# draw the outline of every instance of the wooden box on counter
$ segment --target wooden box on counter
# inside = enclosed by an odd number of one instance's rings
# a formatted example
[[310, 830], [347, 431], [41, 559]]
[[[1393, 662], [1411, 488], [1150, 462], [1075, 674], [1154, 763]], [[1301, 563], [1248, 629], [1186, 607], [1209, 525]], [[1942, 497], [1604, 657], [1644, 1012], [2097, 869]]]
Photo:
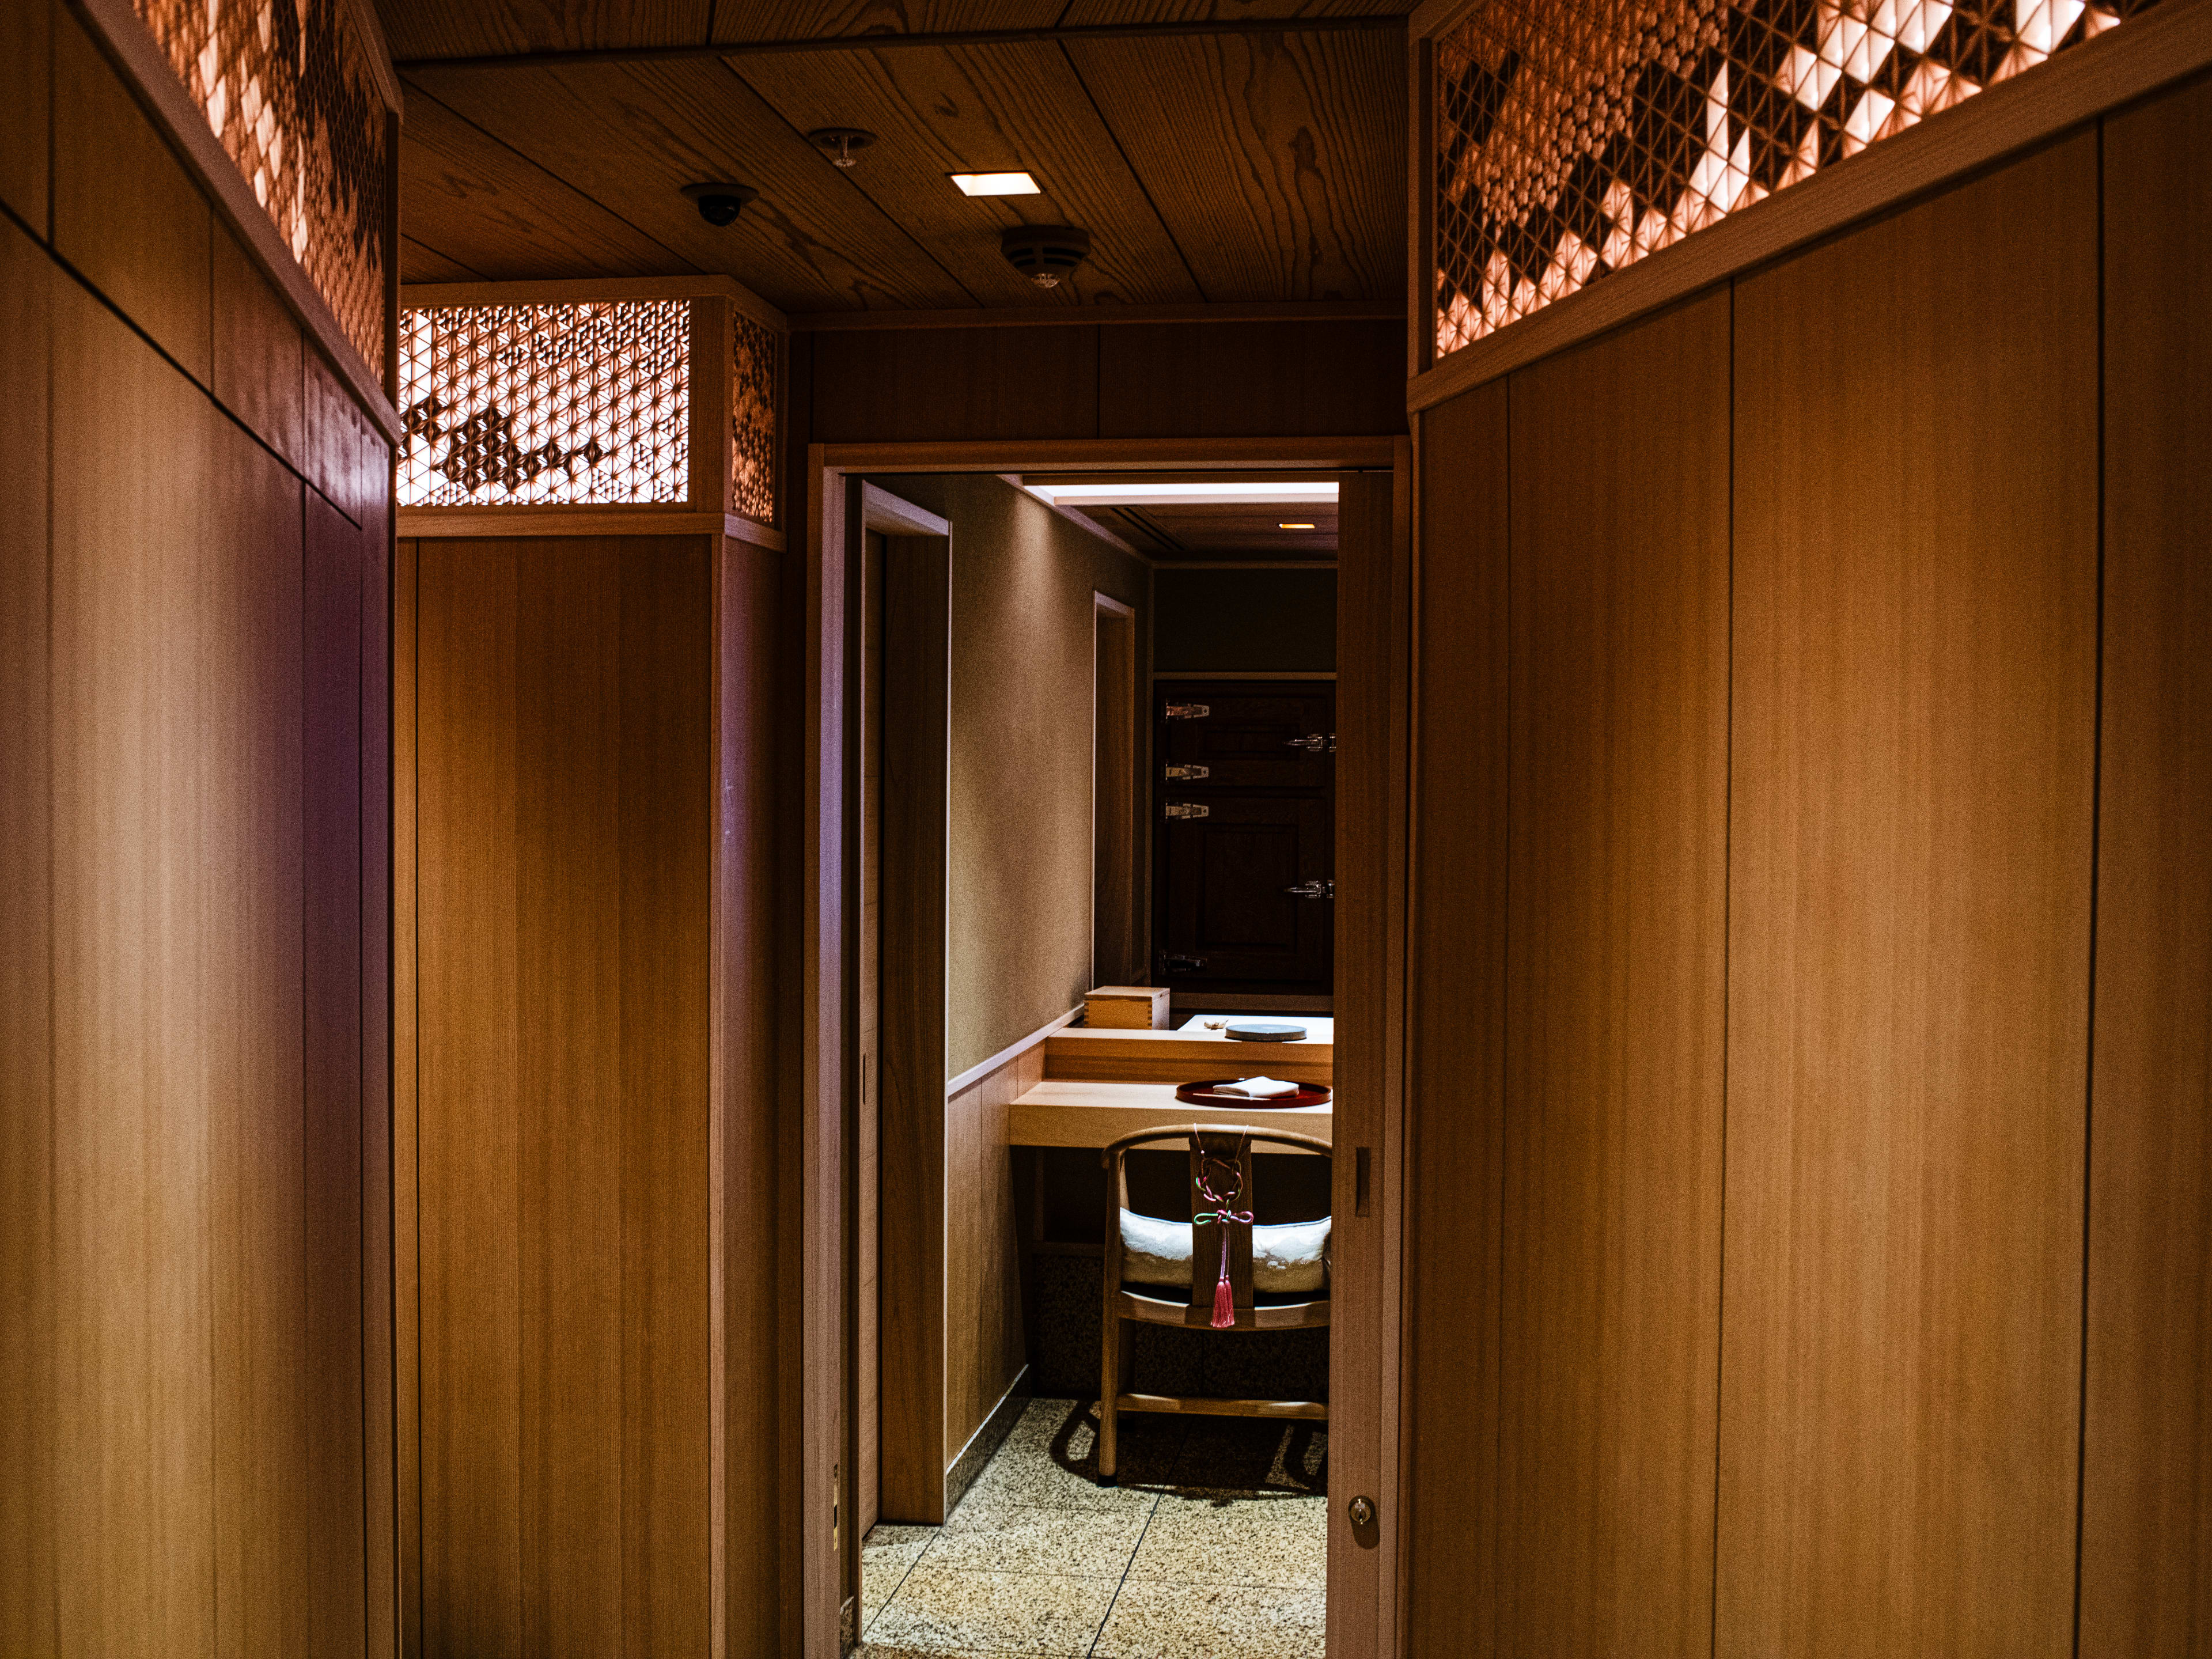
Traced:
[[1091, 1029], [1167, 1029], [1170, 1024], [1169, 988], [1106, 986], [1092, 988], [1085, 995], [1085, 1027]]

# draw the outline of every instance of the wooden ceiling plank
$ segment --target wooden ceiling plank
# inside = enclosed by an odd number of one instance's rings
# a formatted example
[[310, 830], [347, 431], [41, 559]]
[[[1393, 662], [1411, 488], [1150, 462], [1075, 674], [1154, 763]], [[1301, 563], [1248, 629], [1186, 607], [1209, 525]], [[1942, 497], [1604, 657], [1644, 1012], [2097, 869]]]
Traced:
[[403, 235], [400, 245], [400, 278], [402, 284], [486, 280], [483, 274], [411, 236]]
[[378, 0], [377, 7], [394, 58], [398, 60], [702, 42], [706, 40], [714, 0], [563, 0], [557, 6], [505, 0], [503, 3], [455, 4], [453, 0]]
[[822, 39], [880, 33], [927, 33], [961, 31], [1050, 27], [1057, 21], [1065, 0], [722, 0], [716, 10], [711, 40], [720, 43]]
[[694, 269], [675, 253], [468, 120], [418, 87], [410, 97], [400, 137], [401, 221], [408, 234], [492, 281], [556, 276], [630, 276], [684, 273]]
[[1414, 0], [1073, 0], [1059, 22], [1069, 27], [1146, 23], [1186, 23], [1356, 17], [1402, 17], [1413, 10]]
[[1401, 43], [1394, 33], [1221, 35], [1145, 41], [1090, 41], [1067, 47], [1068, 53], [1212, 301], [1380, 299], [1402, 289], [1405, 88]]
[[[419, 70], [410, 79], [436, 89], [485, 129], [594, 198], [615, 204], [701, 269], [729, 273], [781, 309], [972, 307], [975, 300], [752, 91], [714, 60], [668, 64], [580, 66], [524, 74]], [[763, 193], [730, 227], [710, 227], [678, 192], [685, 184], [721, 179], [750, 185]]]
[[[986, 306], [1073, 307], [1102, 301], [1140, 304], [1188, 302], [1202, 298], [1164, 227], [1060, 50], [1048, 45], [887, 53], [839, 53], [732, 60], [732, 68], [799, 131], [848, 125], [878, 135], [846, 175], [885, 213], [927, 248]], [[999, 247], [1002, 230], [1023, 223], [1071, 223], [1091, 232], [1091, 260], [1056, 291], [1040, 289], [1006, 264]], [[946, 176], [952, 172], [1031, 171], [1047, 193], [1035, 197], [970, 199], [961, 195]]]

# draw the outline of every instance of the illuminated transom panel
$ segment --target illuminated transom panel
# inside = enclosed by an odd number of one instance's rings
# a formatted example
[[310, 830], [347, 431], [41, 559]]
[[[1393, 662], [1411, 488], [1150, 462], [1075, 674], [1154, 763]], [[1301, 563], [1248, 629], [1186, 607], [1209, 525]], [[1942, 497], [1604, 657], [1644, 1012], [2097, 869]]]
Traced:
[[2148, 9], [2152, 0], [1485, 0], [1437, 43], [1436, 351], [1440, 357]]
[[732, 385], [732, 443], [731, 510], [764, 524], [774, 524], [776, 503], [776, 391], [779, 374], [780, 336], [763, 325], [739, 313], [734, 319]]
[[401, 505], [683, 503], [689, 496], [690, 302], [677, 300], [459, 306], [404, 310], [401, 314], [401, 407], [405, 434], [398, 489]]
[[348, 0], [134, 0], [135, 9], [289, 249], [368, 367], [380, 377], [385, 362], [387, 114]]

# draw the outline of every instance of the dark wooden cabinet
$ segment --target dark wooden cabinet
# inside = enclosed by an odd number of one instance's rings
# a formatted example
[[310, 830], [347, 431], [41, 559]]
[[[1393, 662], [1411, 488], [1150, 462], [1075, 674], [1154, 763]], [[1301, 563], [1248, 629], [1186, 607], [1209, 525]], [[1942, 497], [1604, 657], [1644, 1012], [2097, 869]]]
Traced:
[[1188, 994], [1327, 995], [1332, 988], [1334, 939], [1334, 685], [1327, 680], [1274, 682], [1160, 682], [1154, 686], [1156, 961], [1158, 981]]

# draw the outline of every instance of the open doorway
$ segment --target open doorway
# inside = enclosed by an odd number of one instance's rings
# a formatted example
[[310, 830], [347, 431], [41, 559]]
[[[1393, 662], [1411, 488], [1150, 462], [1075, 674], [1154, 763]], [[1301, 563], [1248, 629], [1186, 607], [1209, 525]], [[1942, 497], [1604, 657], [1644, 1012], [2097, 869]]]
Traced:
[[[1181, 1226], [1187, 1281], [1161, 1328], [1128, 1326], [1129, 1375], [1102, 1377], [1100, 1309], [1115, 1203], [1099, 1170], [1103, 1131], [1078, 1119], [1128, 1120], [1054, 1096], [1116, 1089], [1160, 1092], [1176, 1135], [1203, 1114], [1172, 1099], [1176, 1069], [1334, 1078], [1336, 979], [1306, 982], [1306, 1043], [1226, 1054], [1226, 1038], [1189, 1011], [1129, 1038], [1087, 1026], [1082, 994], [1097, 983], [1156, 984], [1165, 751], [1156, 738], [1158, 558], [1112, 521], [1037, 500], [1011, 457], [963, 486], [993, 485], [1022, 513], [1118, 552], [1142, 573], [1139, 588], [1079, 573], [1081, 720], [1058, 720], [1057, 692], [1024, 671], [1003, 635], [982, 682], [959, 678], [997, 599], [959, 589], [961, 558], [991, 556], [956, 501], [890, 453], [823, 477], [848, 519], [837, 528], [851, 811], [854, 1008], [847, 1218], [859, 1308], [849, 1320], [838, 1486], [854, 1527], [839, 1538], [836, 1589], [846, 1629], [894, 1652], [951, 1652], [1018, 1639], [1061, 1653], [1104, 1652], [1167, 1620], [1213, 1619], [1183, 1633], [1217, 1655], [1271, 1651], [1256, 1632], [1304, 1629], [1312, 1652], [1373, 1652], [1384, 1620], [1395, 1432], [1377, 1337], [1394, 1328], [1381, 1228], [1395, 1146], [1383, 1088], [1359, 1089], [1349, 1123], [1304, 1148], [1266, 1138], [1285, 1117], [1255, 1118], [1245, 1174], [1267, 1225], [1320, 1225], [1336, 1232], [1328, 1290], [1291, 1298], [1353, 1320], [1356, 1351], [1317, 1320], [1304, 1358], [1260, 1353], [1276, 1333], [1254, 1325], [1284, 1294], [1240, 1288], [1235, 1328], [1186, 1316], [1194, 1249], [1183, 1144], [1133, 1149], [1120, 1162], [1127, 1206]], [[1081, 951], [1026, 1031], [998, 1030], [960, 1002], [992, 994], [956, 937], [971, 909], [1000, 904], [957, 866], [975, 830], [979, 768], [1053, 772], [1075, 753], [1083, 775], [1062, 775], [1080, 814], [1026, 806], [1006, 815], [992, 854], [994, 890], [1021, 887], [1024, 860], [1049, 862], [1058, 817], [1080, 817]], [[902, 618], [893, 537], [857, 523], [887, 499], [945, 525], [943, 685], [896, 684]], [[1385, 712], [1366, 762], [1388, 775], [1394, 495], [1390, 471], [1344, 474], [1376, 570], [1351, 621], [1381, 643], [1366, 695]], [[1334, 880], [1334, 706], [1312, 724], [1322, 741], [1292, 751], [1310, 776], [1259, 787], [1328, 789], [1318, 819], [1325, 904]], [[1369, 981], [1385, 952], [1363, 936], [1352, 951], [1356, 1062], [1382, 1076], [1387, 1010]], [[923, 770], [942, 766], [939, 864], [897, 850], [918, 738]], [[904, 1061], [884, 1048], [899, 1002], [939, 1011], [936, 1058]], [[1388, 884], [1381, 839], [1364, 830], [1349, 872], [1355, 895]], [[979, 577], [993, 590], [1041, 592], [1048, 574], [1036, 561]], [[905, 927], [928, 921], [924, 889], [942, 906], [922, 972]], [[1264, 672], [1204, 663], [1254, 699], [1267, 691]], [[974, 1599], [982, 1587], [1023, 1628], [998, 1631]], [[1166, 1589], [1196, 1571], [1222, 1581], [1197, 1600]], [[1018, 955], [1003, 906], [992, 924], [1000, 955]], [[1088, 1357], [1069, 1362], [1067, 1329], [1087, 1320]], [[1307, 702], [1334, 671], [1305, 665]], [[1388, 799], [1387, 787], [1356, 793], [1352, 812]], [[1263, 1414], [1239, 1419], [1220, 1411], [1264, 1399]], [[1031, 898], [1042, 932], [1059, 911]]]

